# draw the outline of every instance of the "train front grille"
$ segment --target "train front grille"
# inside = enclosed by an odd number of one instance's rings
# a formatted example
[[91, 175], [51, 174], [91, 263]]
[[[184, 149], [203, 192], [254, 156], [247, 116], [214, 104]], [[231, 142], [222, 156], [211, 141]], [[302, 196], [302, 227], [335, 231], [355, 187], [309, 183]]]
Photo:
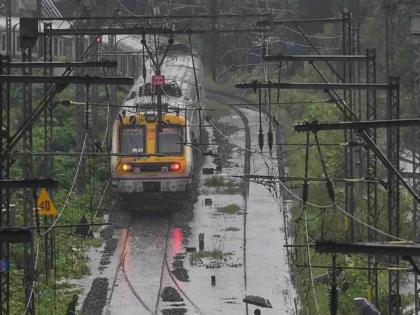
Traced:
[[152, 172], [167, 173], [171, 171], [171, 167], [170, 169], [171, 164], [169, 163], [145, 163], [143, 164], [136, 164], [132, 165], [133, 167], [133, 172], [135, 173]]
[[160, 192], [161, 190], [161, 183], [159, 182], [144, 182], [143, 185], [143, 192], [146, 193], [151, 193]]

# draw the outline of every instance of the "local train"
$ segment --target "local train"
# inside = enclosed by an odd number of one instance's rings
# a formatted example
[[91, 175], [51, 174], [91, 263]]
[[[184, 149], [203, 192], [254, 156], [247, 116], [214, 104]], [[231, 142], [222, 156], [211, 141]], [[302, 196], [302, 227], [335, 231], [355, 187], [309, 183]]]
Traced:
[[198, 117], [200, 110], [196, 88], [196, 83], [202, 94], [203, 68], [200, 58], [196, 55], [190, 55], [188, 47], [181, 45], [173, 45], [161, 66], [161, 80], [159, 87], [162, 98], [161, 102], [162, 113], [160, 121], [158, 115], [156, 85], [153, 81], [155, 70], [149, 59], [145, 68], [146, 76], [138, 78], [128, 94], [121, 111], [113, 126], [111, 163], [112, 183], [118, 193], [143, 193], [150, 197], [154, 193], [175, 193], [188, 192], [193, 180], [193, 171], [196, 149], [199, 133]]
[[[197, 140], [199, 133], [198, 118], [200, 105], [197, 97], [196, 84], [202, 95], [203, 69], [201, 59], [186, 46], [181, 44], [173, 44], [160, 69], [165, 81], [162, 91], [163, 113], [159, 124], [156, 103], [156, 92], [152, 80], [155, 70], [148, 57], [144, 63], [142, 56], [143, 48], [139, 36], [129, 36], [117, 35], [112, 40], [115, 44], [109, 45], [111, 38], [104, 36], [99, 40], [85, 36], [83, 39], [85, 48], [94, 40], [96, 47], [96, 52], [101, 59], [116, 60], [119, 65], [114, 74], [138, 78], [128, 94], [113, 127], [111, 167], [112, 183], [117, 193], [138, 193], [187, 192], [192, 182], [194, 162], [194, 156], [197, 152]], [[70, 36], [53, 36], [53, 60], [76, 60], [75, 39]], [[19, 18], [12, 17], [12, 59], [20, 59]], [[0, 53], [6, 54], [6, 32], [5, 17], [0, 17]], [[32, 54], [33, 61], [43, 59], [42, 45], [35, 45]], [[54, 29], [64, 29], [72, 27], [70, 23], [65, 21], [52, 21]], [[143, 63], [146, 64], [146, 78], [142, 76]], [[44, 24], [40, 23], [39, 28], [41, 32]], [[160, 43], [166, 39], [160, 38]]]
[[[108, 45], [110, 41], [109, 36], [102, 36], [99, 41], [95, 41], [96, 48], [96, 52], [100, 57], [100, 59], [113, 60], [117, 61], [118, 66], [115, 71], [117, 75], [136, 77], [139, 75], [139, 66], [141, 63], [141, 49], [140, 40], [134, 36], [116, 35], [112, 42], [116, 43], [112, 46]], [[54, 36], [52, 42], [52, 49], [53, 59], [63, 61], [76, 61], [75, 36]], [[11, 39], [11, 60], [20, 60], [21, 56], [19, 28], [20, 30], [20, 19], [17, 17], [11, 17], [12, 34]], [[6, 43], [6, 20], [4, 16], [0, 18], [0, 54], [7, 54]], [[43, 53], [42, 36], [40, 35], [38, 39], [39, 44], [35, 45], [32, 50], [32, 55], [33, 61], [39, 60], [43, 60]], [[73, 26], [67, 21], [51, 21], [53, 29], [67, 29]], [[84, 47], [88, 47], [96, 37], [85, 36], [83, 39]], [[44, 23], [39, 22], [39, 31], [43, 32]], [[56, 75], [60, 75], [59, 71]]]

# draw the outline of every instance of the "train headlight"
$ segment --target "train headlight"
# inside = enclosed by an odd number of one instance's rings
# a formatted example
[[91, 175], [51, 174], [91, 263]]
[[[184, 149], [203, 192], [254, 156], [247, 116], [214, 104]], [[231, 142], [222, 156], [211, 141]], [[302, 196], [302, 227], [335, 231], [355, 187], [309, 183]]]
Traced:
[[130, 171], [132, 170], [132, 166], [129, 164], [126, 163], [122, 164], [122, 170], [126, 172]]
[[171, 163], [170, 168], [171, 171], [179, 171], [181, 168], [181, 164], [177, 162], [173, 162], [175, 163]]

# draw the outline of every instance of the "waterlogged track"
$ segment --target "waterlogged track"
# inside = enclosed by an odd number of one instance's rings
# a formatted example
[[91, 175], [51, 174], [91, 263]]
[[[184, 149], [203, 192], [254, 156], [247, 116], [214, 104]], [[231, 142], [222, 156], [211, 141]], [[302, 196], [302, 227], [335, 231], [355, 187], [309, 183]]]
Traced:
[[171, 214], [165, 213], [158, 215], [133, 215], [126, 212], [122, 212], [116, 215], [120, 221], [121, 226], [127, 225], [120, 230], [120, 251], [119, 260], [114, 274], [110, 292], [108, 296], [105, 314], [165, 314], [169, 315], [186, 313], [189, 309], [198, 310], [193, 301], [188, 301], [188, 296], [182, 289], [182, 282], [189, 280], [187, 271], [183, 266], [185, 256], [183, 247], [184, 235], [188, 235], [188, 224], [191, 214], [191, 209], [182, 211], [178, 209]]
[[[274, 309], [264, 309], [263, 314], [297, 314], [297, 297], [295, 289], [292, 283], [287, 253], [283, 246], [287, 241], [287, 214], [283, 202], [280, 187], [275, 181], [268, 182], [264, 185], [251, 181], [249, 185], [249, 194], [244, 207], [246, 211], [244, 221], [244, 258], [245, 294], [257, 295], [269, 299]], [[276, 144], [284, 141], [282, 129], [270, 115], [263, 113], [263, 129], [265, 134], [267, 130], [267, 125], [271, 121], [273, 127], [275, 144], [272, 153], [269, 152], [267, 143], [261, 153], [258, 144], [259, 120], [259, 113], [254, 108], [248, 109], [241, 107], [233, 107], [235, 112], [247, 120], [251, 139], [250, 170], [250, 175], [265, 175], [282, 176], [284, 171], [282, 146]], [[218, 93], [207, 91], [206, 96], [220, 103], [225, 104], [240, 103], [245, 100], [232, 94]], [[239, 141], [234, 140], [232, 144], [241, 147], [245, 147], [245, 140]], [[254, 306], [248, 312], [253, 314]]]
[[[274, 310], [265, 310], [263, 314], [293, 314], [293, 302], [294, 292], [290, 279], [281, 231], [283, 224], [276, 189], [269, 191], [263, 186], [250, 182], [241, 183], [238, 179], [232, 183], [232, 175], [251, 174], [277, 174], [277, 158], [266, 155], [261, 157], [255, 138], [258, 116], [255, 112], [240, 108], [234, 108], [229, 117], [222, 117], [209, 132], [212, 137], [208, 142], [218, 141], [217, 157], [206, 156], [205, 167], [214, 167], [219, 163], [223, 164], [222, 171], [217, 173], [214, 177], [223, 177], [226, 185], [215, 191], [208, 188], [206, 183], [213, 175], [202, 175], [195, 185], [200, 195], [194, 206], [190, 203], [173, 208], [170, 200], [166, 203], [165, 211], [144, 213], [138, 212], [135, 205], [128, 208], [115, 200], [109, 219], [114, 226], [101, 234], [106, 241], [105, 247], [98, 258], [99, 264], [92, 272], [95, 279], [82, 308], [86, 314], [161, 314], [165, 315], [186, 314], [225, 314], [234, 315], [253, 314], [254, 306], [248, 310], [242, 300], [246, 294], [259, 295], [269, 299], [273, 303]], [[198, 248], [198, 235], [205, 233], [205, 253], [219, 252], [222, 257], [209, 257], [197, 264], [188, 249]], [[223, 213], [220, 209], [232, 203], [241, 205], [238, 213]], [[236, 101], [219, 94], [216, 100], [220, 103], [232, 103]], [[205, 198], [213, 199], [213, 206], [205, 206]], [[212, 285], [209, 278], [216, 275], [216, 284]]]

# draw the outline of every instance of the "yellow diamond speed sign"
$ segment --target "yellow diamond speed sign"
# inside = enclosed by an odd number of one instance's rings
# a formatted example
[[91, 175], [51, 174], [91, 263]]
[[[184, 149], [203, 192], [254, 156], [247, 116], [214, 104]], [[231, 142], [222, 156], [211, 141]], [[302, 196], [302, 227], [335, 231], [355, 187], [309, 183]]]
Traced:
[[57, 214], [57, 210], [54, 205], [54, 204], [51, 199], [48, 192], [45, 188], [42, 188], [38, 197], [37, 202], [37, 209], [40, 216], [56, 216]]

